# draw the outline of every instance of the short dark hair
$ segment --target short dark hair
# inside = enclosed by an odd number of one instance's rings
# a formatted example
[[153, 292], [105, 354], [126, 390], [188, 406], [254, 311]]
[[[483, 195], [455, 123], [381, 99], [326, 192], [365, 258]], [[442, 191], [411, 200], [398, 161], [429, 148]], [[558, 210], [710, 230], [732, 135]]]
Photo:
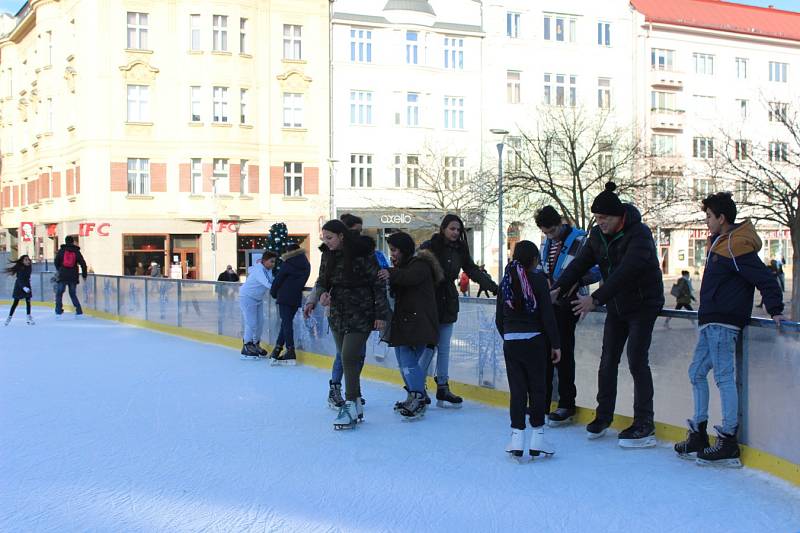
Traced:
[[703, 211], [710, 210], [717, 217], [724, 215], [727, 223], [732, 224], [735, 222], [737, 211], [736, 205], [732, 198], [731, 192], [719, 192], [708, 196], [702, 202]]
[[535, 223], [540, 228], [548, 228], [560, 225], [562, 221], [561, 217], [554, 207], [547, 205], [537, 211], [535, 215]]
[[349, 213], [345, 213], [340, 216], [340, 220], [344, 223], [347, 228], [350, 229], [354, 226], [359, 224], [363, 225], [363, 221], [362, 218], [355, 215]]
[[681, 275], [683, 276], [688, 275], [691, 273], [687, 270], [682, 270]]
[[65, 237], [65, 244], [72, 244], [74, 243], [74, 239], [73, 236], [69, 235]]
[[277, 258], [278, 254], [272, 251], [268, 250], [266, 252], [265, 250], [260, 260], [262, 262], [266, 261], [273, 258]]

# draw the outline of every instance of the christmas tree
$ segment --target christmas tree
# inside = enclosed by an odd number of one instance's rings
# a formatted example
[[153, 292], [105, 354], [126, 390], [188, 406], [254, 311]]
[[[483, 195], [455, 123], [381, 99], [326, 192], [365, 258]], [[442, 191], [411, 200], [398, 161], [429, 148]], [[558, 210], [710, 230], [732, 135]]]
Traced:
[[267, 240], [267, 250], [274, 252], [278, 255], [273, 272], [276, 276], [279, 271], [281, 263], [280, 257], [285, 252], [288, 245], [295, 241], [288, 234], [288, 229], [285, 223], [279, 222], [271, 226]]

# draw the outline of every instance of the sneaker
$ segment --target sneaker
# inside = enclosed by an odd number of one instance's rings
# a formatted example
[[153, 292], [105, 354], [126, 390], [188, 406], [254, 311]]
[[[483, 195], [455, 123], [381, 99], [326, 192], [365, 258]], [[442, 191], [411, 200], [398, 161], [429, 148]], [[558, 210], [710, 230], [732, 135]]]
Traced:
[[328, 404], [329, 408], [334, 409], [339, 409], [344, 405], [345, 401], [342, 396], [340, 383], [334, 383], [333, 381], [329, 381], [329, 387]]
[[549, 414], [547, 425], [551, 427], [557, 427], [570, 424], [572, 423], [576, 410], [575, 408], [566, 408], [560, 407]]
[[702, 450], [697, 452], [697, 457], [696, 464], [703, 466], [713, 466], [733, 468], [742, 468], [739, 448], [735, 430], [731, 433], [725, 433], [720, 426], [714, 426], [718, 436], [715, 445], [707, 447]]
[[528, 447], [529, 453], [531, 457], [537, 457], [541, 456], [548, 457], [552, 456], [555, 452], [554, 448], [551, 443], [549, 443], [545, 437], [544, 426], [532, 427], [532, 436], [531, 441]]
[[35, 325], [35, 322], [31, 315], [27, 315], [26, 322], [27, 325]]
[[674, 445], [674, 450], [681, 459], [695, 460], [699, 452], [710, 446], [707, 430], [707, 420], [695, 425], [694, 420], [687, 420], [687, 424], [689, 428], [687, 432], [687, 439]]
[[591, 440], [598, 439], [602, 437], [606, 434], [607, 430], [612, 421], [603, 419], [597, 417], [586, 426], [587, 438]]
[[242, 349], [240, 358], [243, 360], [258, 360], [259, 356], [258, 352], [253, 343], [249, 342], [244, 344]]
[[523, 457], [525, 434], [524, 430], [512, 428], [510, 439], [510, 441], [506, 448], [506, 452], [510, 454], [512, 458], [518, 461], [521, 461]]
[[656, 446], [655, 427], [652, 421], [638, 421], [634, 420], [633, 424], [629, 427], [625, 429], [618, 434], [618, 443], [620, 447], [627, 448], [648, 448]]

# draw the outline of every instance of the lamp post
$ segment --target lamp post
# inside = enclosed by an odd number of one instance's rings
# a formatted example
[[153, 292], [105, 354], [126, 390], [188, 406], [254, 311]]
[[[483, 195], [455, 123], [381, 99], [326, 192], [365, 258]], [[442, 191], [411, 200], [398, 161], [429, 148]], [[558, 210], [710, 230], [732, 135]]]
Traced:
[[[212, 262], [212, 280], [217, 273], [217, 227], [219, 223], [218, 218], [217, 193], [217, 183], [218, 177], [212, 176], [211, 180], [212, 182], [212, 201], [213, 205], [211, 229], [211, 240]], [[188, 263], [186, 266], [188, 272]]]
[[329, 172], [329, 200], [330, 220], [338, 218], [336, 213], [335, 198], [335, 190], [336, 182], [335, 177], [336, 165], [339, 161], [336, 159], [328, 158]]
[[489, 131], [493, 134], [502, 136], [501, 141], [496, 145], [498, 154], [498, 241], [499, 245], [498, 250], [498, 284], [502, 279], [504, 272], [503, 258], [504, 244], [503, 207], [503, 156], [504, 141], [505, 137], [510, 131], [496, 128]]

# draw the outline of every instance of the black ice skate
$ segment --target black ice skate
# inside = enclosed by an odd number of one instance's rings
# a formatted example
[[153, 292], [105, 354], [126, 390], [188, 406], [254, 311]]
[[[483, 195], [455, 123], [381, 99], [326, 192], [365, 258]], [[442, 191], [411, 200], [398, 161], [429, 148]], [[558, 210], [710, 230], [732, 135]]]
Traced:
[[240, 358], [243, 360], [256, 360], [259, 358], [259, 354], [255, 346], [252, 342], [249, 342], [244, 344], [242, 349]]
[[674, 449], [680, 458], [690, 460], [695, 460], [699, 452], [710, 446], [707, 431], [707, 420], [695, 425], [694, 420], [687, 420], [688, 428], [687, 439], [674, 445]]
[[334, 383], [333, 381], [329, 381], [329, 387], [328, 404], [329, 408], [334, 409], [339, 409], [344, 405], [345, 401], [342, 396], [340, 383]]
[[611, 423], [611, 421], [597, 417], [586, 426], [587, 438], [591, 440], [598, 439], [602, 437], [606, 434], [607, 430]]
[[[408, 386], [404, 386], [403, 388], [406, 392], [406, 397], [404, 400], [395, 402], [394, 407], [394, 411], [399, 413], [402, 406], [410, 402], [410, 401], [412, 397], [411, 393], [407, 387]], [[430, 403], [429, 401], [426, 403]]]
[[288, 347], [286, 351], [276, 357], [271, 358], [271, 365], [276, 366], [296, 366], [296, 355], [294, 347]]
[[418, 420], [425, 416], [424, 415], [427, 407], [424, 394], [420, 392], [413, 392], [409, 392], [409, 400], [401, 405], [399, 411], [402, 416], [404, 421], [409, 421]]
[[283, 345], [275, 345], [274, 349], [272, 351], [269, 355], [270, 360], [271, 359], [275, 359], [279, 357], [283, 349]]
[[254, 344], [255, 348], [258, 353], [259, 357], [263, 358], [267, 357], [268, 353], [266, 350], [261, 347], [260, 342], [261, 341], [254, 342]]
[[656, 446], [655, 428], [653, 422], [649, 421], [636, 421], [629, 427], [619, 433], [618, 438], [618, 443], [620, 447], [627, 448], [650, 448]]
[[440, 382], [438, 378], [435, 378], [437, 385], [437, 391], [436, 395], [437, 403], [437, 407], [444, 408], [454, 408], [459, 409], [462, 407], [463, 399], [456, 395], [452, 394], [449, 388], [448, 381], [446, 380]]
[[712, 466], [732, 468], [741, 468], [740, 451], [735, 431], [731, 434], [725, 433], [720, 426], [714, 426], [718, 436], [715, 445], [706, 448], [697, 452], [697, 464], [703, 466]]
[[555, 411], [550, 413], [548, 424], [551, 427], [556, 427], [571, 424], [576, 411], [575, 408], [566, 408], [560, 407]]

